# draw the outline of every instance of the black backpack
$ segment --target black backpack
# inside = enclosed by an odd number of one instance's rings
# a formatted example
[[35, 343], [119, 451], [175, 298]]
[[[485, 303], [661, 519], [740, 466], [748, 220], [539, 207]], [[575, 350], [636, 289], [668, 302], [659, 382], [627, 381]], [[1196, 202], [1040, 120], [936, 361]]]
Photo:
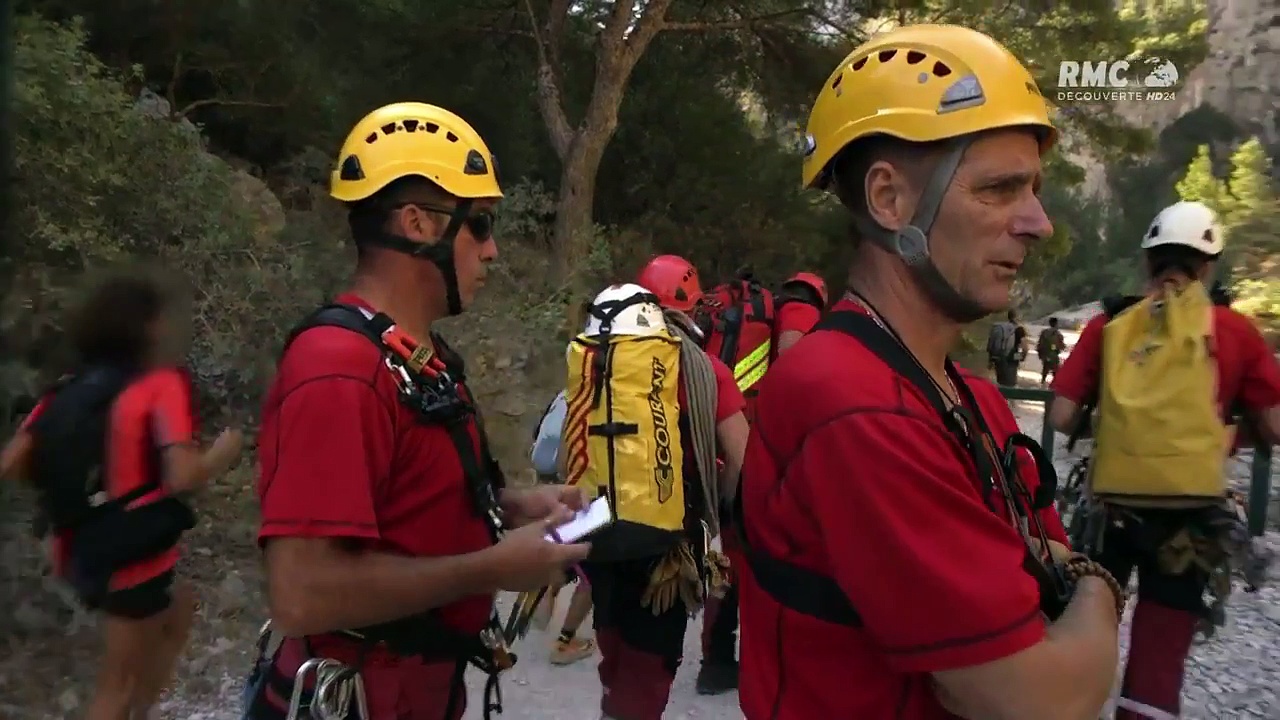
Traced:
[[113, 403], [133, 378], [133, 373], [119, 368], [99, 366], [62, 379], [49, 393], [40, 412], [28, 427], [33, 439], [32, 458], [32, 481], [38, 493], [40, 508], [56, 531], [74, 530], [96, 515], [110, 509], [104, 504], [95, 504], [101, 497], [109, 420]]
[[113, 404], [137, 374], [121, 368], [95, 365], [59, 382], [46, 397], [43, 407], [28, 428], [33, 440], [31, 471], [43, 516], [56, 532], [67, 532], [70, 537], [70, 564], [67, 576], [83, 602], [94, 608], [107, 593], [111, 575], [121, 568], [160, 553], [174, 546], [185, 531], [195, 526], [195, 515], [181, 499], [170, 496], [130, 511], [129, 504], [161, 488], [159, 472], [132, 491], [116, 498], [107, 498], [104, 483], [110, 418]]

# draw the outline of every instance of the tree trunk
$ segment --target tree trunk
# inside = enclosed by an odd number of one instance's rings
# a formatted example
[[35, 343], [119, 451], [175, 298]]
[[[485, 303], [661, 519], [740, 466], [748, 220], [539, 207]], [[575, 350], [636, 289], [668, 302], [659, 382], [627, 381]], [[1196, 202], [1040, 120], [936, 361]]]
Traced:
[[[15, 74], [15, 36], [17, 32], [14, 3], [6, 1], [0, 11], [0, 302], [8, 302], [18, 250], [18, 241], [13, 222], [16, 211], [13, 200], [15, 177], [13, 134], [15, 121], [13, 109]], [[12, 394], [7, 382], [5, 367], [0, 367], [0, 418], [0, 430], [7, 429], [10, 419]], [[6, 338], [0, 337], [0, 363], [6, 362], [8, 353]]]
[[563, 164], [553, 235], [553, 249], [555, 254], [557, 275], [569, 290], [569, 304], [567, 310], [567, 329], [571, 334], [580, 331], [585, 320], [581, 312], [581, 303], [591, 298], [591, 283], [595, 278], [590, 277], [587, 261], [593, 249], [595, 235], [593, 206], [597, 174], [608, 138], [591, 138], [584, 129], [580, 129]]

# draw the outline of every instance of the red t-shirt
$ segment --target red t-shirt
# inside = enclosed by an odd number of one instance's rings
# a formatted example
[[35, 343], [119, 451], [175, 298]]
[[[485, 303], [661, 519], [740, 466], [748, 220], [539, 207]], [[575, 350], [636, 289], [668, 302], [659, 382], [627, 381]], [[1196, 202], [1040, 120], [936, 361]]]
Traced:
[[[721, 422], [739, 412], [743, 411], [746, 401], [742, 393], [738, 388], [731, 369], [716, 357], [708, 355], [710, 359], [715, 376], [717, 389], [716, 423]], [[678, 389], [678, 398], [682, 407], [687, 406], [686, 393], [682, 382]], [[691, 448], [685, 450], [691, 453]]]
[[783, 332], [796, 331], [806, 334], [817, 323], [821, 316], [821, 310], [807, 302], [799, 301], [784, 302], [778, 309], [776, 320], [776, 334], [780, 336]]
[[[1237, 401], [1249, 412], [1258, 413], [1280, 405], [1280, 368], [1265, 340], [1249, 319], [1228, 307], [1214, 306], [1214, 340], [1218, 378], [1218, 397], [1224, 417]], [[1099, 314], [1087, 324], [1070, 354], [1065, 358], [1052, 385], [1054, 393], [1081, 405], [1096, 395], [1101, 371], [1103, 326], [1108, 322], [1105, 314]]]
[[[1039, 643], [1045, 634], [1037, 583], [1022, 568], [1026, 549], [1008, 517], [995, 514], [984, 501], [972, 461], [919, 390], [895, 373], [854, 338], [831, 330], [808, 334], [780, 358], [760, 386], [757, 420], [748, 445], [742, 488], [748, 538], [763, 552], [834, 578], [862, 617], [862, 628], [840, 627], [781, 607], [757, 585], [746, 567], [741, 588], [741, 705], [747, 720], [811, 720], [815, 718], [857, 718], [861, 720], [938, 720], [951, 717], [935, 699], [929, 673], [991, 662]], [[1014, 415], [994, 384], [966, 375], [980, 412], [1000, 444], [1018, 429]], [[1067, 543], [1054, 509], [1040, 513], [1052, 539]], [[1033, 493], [1039, 482], [1027, 462], [1021, 479]], [[842, 300], [833, 310], [860, 310], [856, 304]]]
[[[104, 488], [111, 499], [124, 496], [146, 483], [160, 481], [163, 471], [160, 462], [165, 448], [194, 442], [196, 427], [189, 377], [179, 369], [165, 368], [151, 371], [132, 381], [113, 402], [108, 427]], [[174, 569], [179, 557], [179, 550], [176, 546], [167, 551], [125, 567], [112, 575], [109, 588], [114, 591], [132, 587]], [[66, 564], [70, 538], [60, 533], [53, 538], [57, 572], [61, 573]], [[134, 508], [154, 502], [167, 496], [162, 488], [134, 500], [129, 507]], [[46, 402], [42, 399], [23, 422], [24, 429], [40, 414]]]
[[[478, 551], [492, 545], [487, 525], [475, 511], [454, 443], [443, 426], [423, 424], [400, 400], [397, 387], [378, 346], [361, 334], [335, 327], [318, 327], [301, 332], [283, 355], [265, 402], [259, 445], [260, 476], [257, 489], [261, 508], [260, 544], [276, 537], [343, 538], [372, 551], [424, 557], [454, 556]], [[369, 701], [374, 707], [420, 706], [424, 701], [419, 685], [447, 693], [452, 663], [424, 664], [416, 658], [398, 658], [377, 648], [366, 658]], [[487, 594], [469, 597], [439, 609], [443, 620], [465, 634], [479, 633], [487, 624], [495, 598]], [[360, 647], [343, 636], [310, 637], [313, 652], [349, 663], [358, 660]], [[291, 677], [303, 654], [291, 647], [281, 657], [298, 659], [292, 666], [279, 668]], [[348, 293], [336, 301], [368, 308], [361, 299]], [[478, 447], [477, 427], [471, 423], [471, 440]]]

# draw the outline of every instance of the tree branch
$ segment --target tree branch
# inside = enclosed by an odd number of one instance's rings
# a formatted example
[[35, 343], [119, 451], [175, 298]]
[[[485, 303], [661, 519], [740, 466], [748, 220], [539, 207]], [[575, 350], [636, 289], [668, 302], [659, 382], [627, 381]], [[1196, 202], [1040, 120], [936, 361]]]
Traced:
[[571, 0], [552, 0], [548, 13], [545, 29], [545, 37], [548, 44], [548, 50], [558, 65], [558, 50], [561, 45], [566, 21], [570, 10]]
[[171, 69], [171, 75], [166, 88], [166, 100], [169, 106], [172, 120], [182, 116], [176, 114], [177, 101], [176, 94], [180, 76], [183, 74], [183, 54], [181, 50], [177, 50], [174, 55], [174, 60]]
[[[531, 0], [524, 0], [523, 4], [529, 20], [532, 35], [534, 40], [538, 65], [537, 74], [537, 103], [548, 129], [553, 148], [563, 162], [567, 157], [575, 134], [567, 118], [560, 89], [548, 44], [539, 27], [538, 19]], [[553, 8], [562, 4], [567, 15], [568, 3], [554, 3]], [[547, 27], [551, 27], [555, 17], [548, 17]], [[563, 25], [563, 17], [558, 22]]]
[[245, 107], [268, 108], [281, 108], [284, 104], [244, 100], [237, 100], [217, 98], [206, 98], [190, 102], [179, 111], [175, 111], [172, 116], [173, 119], [185, 119], [194, 111], [203, 107]]
[[[701, 32], [744, 29], [790, 17], [802, 15], [823, 19], [814, 11], [801, 7], [748, 17], [740, 17], [731, 20], [709, 21], [665, 22], [662, 31], [672, 31]], [[832, 24], [826, 20], [824, 24]]]
[[650, 0], [645, 7], [630, 36], [626, 38], [626, 47], [627, 75], [629, 73], [656, 35], [670, 26], [667, 20], [666, 15], [674, 0]]

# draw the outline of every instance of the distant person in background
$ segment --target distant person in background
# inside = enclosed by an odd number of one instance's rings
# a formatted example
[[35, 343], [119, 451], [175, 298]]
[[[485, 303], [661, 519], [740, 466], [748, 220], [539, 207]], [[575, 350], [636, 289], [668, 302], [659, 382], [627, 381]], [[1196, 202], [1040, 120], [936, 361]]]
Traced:
[[994, 324], [990, 331], [987, 343], [987, 350], [990, 368], [994, 371], [997, 384], [1004, 386], [1016, 386], [1019, 365], [1027, 354], [1026, 344], [1027, 330], [1019, 323], [1016, 311], [1009, 309], [1006, 321]]
[[[565, 584], [574, 583], [575, 587], [559, 634], [553, 644], [549, 659], [553, 665], [568, 665], [591, 656], [595, 649], [595, 640], [577, 637], [578, 631], [592, 610], [591, 586], [574, 572], [565, 582], [552, 585], [542, 598], [534, 612], [532, 624], [540, 630], [548, 629], [554, 614], [558, 597]], [[567, 411], [567, 401], [563, 389], [547, 408], [536, 430], [530, 453], [533, 466], [540, 484], [559, 484], [558, 455], [563, 425]]]
[[1041, 386], [1046, 385], [1049, 376], [1055, 376], [1061, 360], [1061, 354], [1065, 347], [1065, 339], [1059, 328], [1059, 319], [1052, 316], [1049, 320], [1049, 327], [1041, 331], [1037, 342], [1036, 351], [1041, 363]]

